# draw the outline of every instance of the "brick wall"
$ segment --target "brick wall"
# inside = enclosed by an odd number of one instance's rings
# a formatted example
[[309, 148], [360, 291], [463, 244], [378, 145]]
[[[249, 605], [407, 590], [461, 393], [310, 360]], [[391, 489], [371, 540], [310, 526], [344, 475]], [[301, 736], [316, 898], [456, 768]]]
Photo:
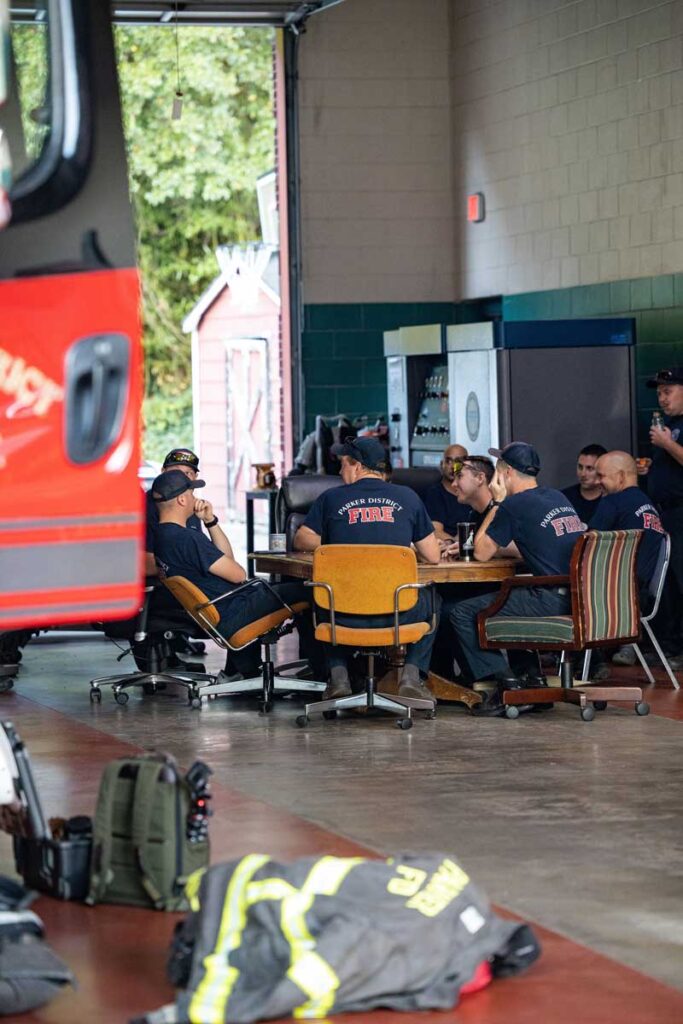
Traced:
[[[646, 0], [460, 0], [451, 5], [454, 160], [459, 294], [469, 296], [547, 289], [669, 273], [683, 269], [683, 3]], [[466, 224], [462, 198], [470, 191], [485, 192], [487, 213], [484, 223]]]

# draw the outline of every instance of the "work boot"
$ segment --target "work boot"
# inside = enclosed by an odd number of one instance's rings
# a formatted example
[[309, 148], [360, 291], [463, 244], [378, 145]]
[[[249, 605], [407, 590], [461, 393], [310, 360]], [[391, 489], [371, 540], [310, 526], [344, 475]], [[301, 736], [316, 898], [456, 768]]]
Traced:
[[631, 667], [636, 665], [637, 661], [637, 657], [635, 649], [633, 645], [625, 645], [620, 647], [612, 656], [612, 663], [616, 665]]
[[420, 675], [419, 670], [416, 665], [411, 664], [407, 664], [402, 668], [400, 683], [398, 689], [398, 695], [403, 697], [430, 701], [433, 705], [435, 702], [433, 695]]
[[347, 668], [344, 666], [334, 666], [331, 670], [330, 677], [330, 681], [322, 695], [323, 700], [337, 699], [349, 696], [351, 696], [352, 692]]

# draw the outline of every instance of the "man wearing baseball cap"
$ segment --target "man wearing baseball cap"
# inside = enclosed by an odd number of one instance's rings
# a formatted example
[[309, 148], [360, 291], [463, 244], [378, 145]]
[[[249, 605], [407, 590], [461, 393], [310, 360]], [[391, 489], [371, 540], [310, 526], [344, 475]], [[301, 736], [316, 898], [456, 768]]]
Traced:
[[[390, 469], [386, 449], [376, 438], [362, 437], [332, 446], [331, 452], [340, 459], [343, 485], [325, 492], [314, 503], [294, 538], [294, 547], [300, 550], [312, 551], [322, 544], [369, 544], [414, 546], [420, 560], [436, 564], [440, 559], [440, 549], [432, 523], [420, 498], [409, 488], [387, 482], [384, 477]], [[399, 687], [399, 694], [406, 697], [434, 700], [426, 684], [435, 633], [430, 633], [415, 644], [409, 645]], [[347, 660], [342, 648], [326, 644], [331, 680], [322, 699], [340, 698], [351, 694]], [[431, 614], [430, 600], [421, 590], [415, 608], [401, 614], [401, 623], [427, 621]], [[352, 627], [391, 625], [394, 617], [338, 616], [337, 621]]]
[[[195, 490], [205, 487], [205, 482], [195, 475], [193, 480], [180, 467], [168, 468], [155, 479], [149, 494], [160, 510], [155, 542], [155, 558], [161, 576], [183, 576], [202, 590], [210, 601], [222, 597], [247, 580], [245, 570], [235, 559], [230, 543], [223, 533], [224, 546], [220, 547], [200, 531], [188, 529], [187, 524], [197, 506]], [[254, 587], [216, 605], [220, 615], [218, 630], [228, 638], [245, 625], [282, 608], [282, 603], [289, 605], [301, 601], [310, 604], [310, 595], [302, 583], [278, 584], [270, 589]], [[258, 644], [251, 644], [242, 651], [230, 651], [230, 667], [246, 678], [257, 676], [260, 670], [260, 649]], [[303, 625], [302, 642], [314, 657], [310, 615], [307, 622], [299, 618], [300, 632]]]
[[[512, 442], [501, 449], [489, 449], [489, 453], [498, 460], [490, 486], [493, 503], [475, 536], [474, 549], [475, 560], [486, 562], [500, 553], [520, 555], [534, 575], [567, 575], [574, 544], [585, 526], [563, 492], [538, 485], [537, 478], [541, 468], [538, 453], [532, 445], [524, 442]], [[502, 715], [504, 711], [501, 695], [505, 688], [519, 688], [521, 684], [500, 651], [484, 650], [478, 645], [477, 614], [491, 604], [491, 595], [484, 594], [460, 602], [450, 610], [450, 622], [457, 635], [471, 674], [475, 680], [494, 680], [498, 685], [487, 701], [472, 713], [482, 715]], [[498, 615], [527, 617], [569, 614], [570, 605], [568, 587], [514, 588]]]
[[[212, 503], [203, 499], [195, 499], [195, 508], [187, 523], [187, 528], [201, 532], [202, 525], [205, 526], [213, 543], [222, 551], [227, 552], [229, 543], [219, 524], [218, 518], [214, 513]], [[156, 533], [159, 521], [159, 505], [152, 498], [152, 492], [148, 491], [146, 497], [146, 510], [145, 575], [154, 576], [158, 573], [154, 555]], [[188, 448], [174, 448], [165, 457], [162, 468], [162, 474], [172, 470], [183, 474], [191, 481], [197, 480], [199, 468], [199, 457]]]
[[662, 525], [671, 537], [671, 559], [661, 605], [656, 620], [656, 629], [666, 652], [674, 655], [668, 659], [675, 670], [683, 669], [683, 632], [682, 625], [683, 603], [683, 366], [675, 366], [660, 371], [646, 383], [649, 388], [656, 389], [658, 403], [664, 414], [662, 426], [653, 425], [650, 431], [650, 440], [653, 446], [652, 463], [647, 474], [647, 489], [649, 497], [661, 512]]

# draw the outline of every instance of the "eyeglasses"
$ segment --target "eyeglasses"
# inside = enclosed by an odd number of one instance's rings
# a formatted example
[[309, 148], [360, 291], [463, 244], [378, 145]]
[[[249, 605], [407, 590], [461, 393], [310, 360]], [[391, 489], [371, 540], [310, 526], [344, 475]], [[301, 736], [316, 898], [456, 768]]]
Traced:
[[445, 465], [446, 464], [453, 465], [457, 474], [462, 468], [464, 462], [460, 459], [454, 459], [450, 457], [444, 457], [443, 461]]

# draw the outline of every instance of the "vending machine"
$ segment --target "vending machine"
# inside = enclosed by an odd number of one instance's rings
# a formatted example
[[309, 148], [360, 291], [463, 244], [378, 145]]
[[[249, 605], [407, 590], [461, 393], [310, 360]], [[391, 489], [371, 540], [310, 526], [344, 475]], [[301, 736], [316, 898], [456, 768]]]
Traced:
[[635, 320], [628, 318], [520, 322], [493, 322], [448, 326], [445, 333], [448, 356], [450, 435], [454, 441], [465, 445], [471, 454], [485, 454], [490, 447], [500, 447], [514, 439], [532, 443], [540, 453], [543, 484], [562, 488], [575, 482], [576, 457], [581, 448], [592, 443], [631, 452], [635, 451], [636, 421], [634, 347], [635, 343]]
[[450, 420], [448, 366], [446, 351], [446, 326], [437, 324], [407, 327], [384, 334], [384, 351], [387, 367], [390, 443], [392, 464], [395, 468], [413, 466], [439, 466], [443, 450], [450, 442]]

